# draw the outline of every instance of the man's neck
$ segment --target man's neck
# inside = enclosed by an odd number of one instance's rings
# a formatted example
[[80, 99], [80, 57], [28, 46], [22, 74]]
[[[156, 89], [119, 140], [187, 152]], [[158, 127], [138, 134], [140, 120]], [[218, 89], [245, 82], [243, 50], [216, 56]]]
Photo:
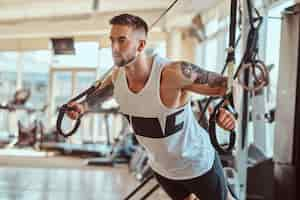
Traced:
[[126, 75], [128, 82], [132, 84], [145, 84], [147, 81], [150, 75], [152, 67], [152, 61], [153, 61], [152, 57], [148, 58], [147, 58], [145, 54], [141, 53], [134, 63], [125, 67]]

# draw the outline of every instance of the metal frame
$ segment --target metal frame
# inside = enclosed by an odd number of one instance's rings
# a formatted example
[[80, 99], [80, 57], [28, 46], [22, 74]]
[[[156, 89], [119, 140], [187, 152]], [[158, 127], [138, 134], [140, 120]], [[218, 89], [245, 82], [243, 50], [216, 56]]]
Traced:
[[285, 10], [288, 11], [283, 14], [283, 20], [281, 30], [281, 40], [280, 63], [277, 98], [276, 123], [275, 133], [274, 156], [275, 167], [274, 171], [275, 187], [274, 189], [275, 193], [275, 199], [296, 200], [297, 192], [299, 196], [299, 191], [296, 190], [296, 178], [299, 168], [300, 162], [299, 158], [300, 150], [299, 144], [300, 140], [300, 127], [299, 125], [300, 117], [299, 113], [300, 109], [300, 58], [299, 60], [300, 52], [300, 2], [296, 5]]

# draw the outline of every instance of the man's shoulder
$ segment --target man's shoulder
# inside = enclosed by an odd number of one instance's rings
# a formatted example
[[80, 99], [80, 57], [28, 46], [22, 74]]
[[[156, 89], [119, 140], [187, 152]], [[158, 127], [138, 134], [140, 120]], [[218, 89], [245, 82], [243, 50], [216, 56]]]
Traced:
[[174, 73], [178, 72], [179, 69], [181, 69], [181, 61], [173, 61], [166, 63], [164, 66], [163, 72], [168, 73], [166, 74], [170, 73]]
[[182, 76], [180, 70], [180, 65], [175, 61], [171, 61], [173, 62], [166, 63], [162, 71], [162, 82], [170, 86], [177, 88], [180, 86], [181, 76]]

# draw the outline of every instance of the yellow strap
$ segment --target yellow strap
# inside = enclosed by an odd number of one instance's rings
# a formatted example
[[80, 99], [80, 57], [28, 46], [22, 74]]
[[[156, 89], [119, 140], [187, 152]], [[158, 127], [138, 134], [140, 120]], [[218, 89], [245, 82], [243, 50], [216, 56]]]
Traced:
[[233, 80], [234, 72], [235, 65], [234, 61], [232, 61], [228, 63], [227, 66], [228, 83], [228, 87], [227, 92], [228, 93], [232, 91]]

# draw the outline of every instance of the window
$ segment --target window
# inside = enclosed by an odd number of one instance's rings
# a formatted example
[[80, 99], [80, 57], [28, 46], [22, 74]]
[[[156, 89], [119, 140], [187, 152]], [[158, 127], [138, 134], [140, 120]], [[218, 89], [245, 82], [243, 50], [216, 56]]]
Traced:
[[108, 70], [112, 68], [114, 64], [113, 65], [112, 52], [111, 48], [101, 48], [99, 52], [99, 64], [98, 73], [99, 77], [102, 77]]
[[218, 39], [214, 38], [207, 41], [206, 41], [205, 58], [205, 65], [204, 65], [207, 70], [213, 71], [217, 71], [217, 63], [218, 45], [217, 40]]
[[31, 92], [31, 96], [28, 102], [32, 107], [33, 105], [37, 108], [40, 108], [47, 104], [48, 88], [48, 76], [50, 60], [51, 56], [51, 52], [47, 50], [42, 50], [44, 51], [39, 51], [27, 52], [23, 53], [22, 62], [22, 87], [25, 88], [29, 88]]
[[53, 65], [57, 66], [70, 67], [74, 68], [75, 67], [96, 67], [98, 64], [98, 52], [99, 44], [96, 42], [75, 42], [74, 47], [75, 45], [75, 55], [57, 55], [53, 57]]
[[17, 62], [18, 54], [15, 52], [1, 52], [0, 55], [0, 69], [1, 67], [0, 76], [0, 88], [1, 86], [0, 94], [1, 98], [0, 103], [6, 103], [6, 102], [11, 100], [12, 99], [16, 89], [17, 79], [17, 74], [16, 72], [17, 66], [16, 60]]

